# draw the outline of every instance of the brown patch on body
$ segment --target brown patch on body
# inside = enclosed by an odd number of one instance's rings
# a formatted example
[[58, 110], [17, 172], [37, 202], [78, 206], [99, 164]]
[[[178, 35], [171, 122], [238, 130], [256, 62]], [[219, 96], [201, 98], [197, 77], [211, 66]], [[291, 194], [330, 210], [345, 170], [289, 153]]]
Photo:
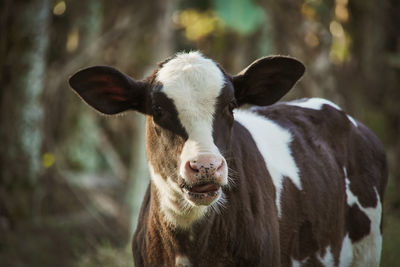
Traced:
[[362, 211], [360, 210], [359, 205], [355, 204], [350, 207], [348, 207], [347, 224], [347, 229], [349, 233], [350, 238], [353, 243], [359, 241], [370, 233], [371, 227], [371, 222], [367, 215]]

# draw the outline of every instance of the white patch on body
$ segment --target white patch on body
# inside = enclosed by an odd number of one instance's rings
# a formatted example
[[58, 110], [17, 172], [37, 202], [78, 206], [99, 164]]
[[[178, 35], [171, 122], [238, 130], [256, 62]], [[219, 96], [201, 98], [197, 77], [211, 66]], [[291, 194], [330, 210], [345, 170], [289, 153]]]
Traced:
[[158, 190], [158, 196], [160, 204], [161, 211], [164, 216], [165, 220], [174, 226], [179, 226], [183, 228], [188, 228], [192, 223], [205, 215], [208, 207], [204, 206], [191, 206], [186, 200], [182, 194], [182, 192], [178, 185], [169, 177], [165, 180], [163, 178], [159, 173], [155, 173], [153, 166], [149, 162], [149, 171], [152, 179], [151, 179], [154, 184]]
[[341, 267], [346, 267], [351, 266], [351, 265], [353, 261], [353, 247], [350, 239], [348, 233], [344, 238], [342, 242], [341, 251], [340, 250], [339, 265]]
[[349, 115], [347, 115], [347, 117], [352, 123], [355, 127], [358, 127], [358, 125], [355, 119], [353, 118]]
[[327, 267], [334, 266], [335, 266], [334, 261], [333, 255], [330, 246], [328, 246], [326, 250], [324, 255], [323, 256], [318, 254], [316, 255], [318, 259], [322, 264], [323, 265]]
[[382, 237], [380, 229], [381, 218], [382, 214], [382, 204], [378, 193], [375, 187], [374, 189], [376, 194], [377, 199], [377, 203], [376, 207], [368, 207], [366, 208], [362, 206], [358, 199], [358, 197], [353, 194], [350, 189], [350, 180], [348, 179], [347, 172], [346, 168], [343, 169], [345, 176], [346, 188], [347, 202], [348, 206], [357, 205], [364, 214], [368, 217], [371, 222], [370, 229], [370, 234], [365, 237], [359, 241], [353, 244], [353, 266], [379, 266], [380, 259], [381, 253], [382, 241]]
[[[308, 99], [304, 99], [287, 102], [284, 104], [305, 108], [317, 110], [321, 110], [324, 104], [325, 105], [329, 105], [334, 108], [338, 110], [342, 110], [339, 106], [332, 102], [328, 100], [321, 98], [310, 98]], [[347, 117], [354, 126], [358, 127], [356, 120], [349, 115], [346, 114]]]
[[288, 102], [285, 103], [288, 105], [297, 106], [299, 107], [306, 108], [310, 109], [321, 110], [323, 105], [329, 105], [333, 107], [338, 110], [341, 110], [341, 108], [337, 105], [330, 101], [322, 98], [310, 98], [308, 99], [304, 99]]
[[234, 114], [235, 119], [249, 131], [259, 150], [264, 159], [267, 168], [271, 176], [276, 192], [276, 204], [279, 218], [281, 215], [281, 205], [280, 200], [284, 177], [288, 177], [300, 191], [302, 188], [298, 168], [291, 153], [290, 146], [292, 139], [291, 133], [271, 120], [246, 110], [237, 110]]
[[175, 266], [180, 267], [190, 267], [191, 265], [190, 261], [189, 260], [186, 256], [182, 255], [177, 255], [175, 259]]
[[302, 265], [300, 261], [294, 260], [292, 258], [292, 267], [301, 267]]
[[301, 261], [293, 259], [291, 259], [292, 263], [292, 267], [300, 267], [304, 265], [307, 261], [309, 258], [310, 257], [306, 257], [305, 259]]

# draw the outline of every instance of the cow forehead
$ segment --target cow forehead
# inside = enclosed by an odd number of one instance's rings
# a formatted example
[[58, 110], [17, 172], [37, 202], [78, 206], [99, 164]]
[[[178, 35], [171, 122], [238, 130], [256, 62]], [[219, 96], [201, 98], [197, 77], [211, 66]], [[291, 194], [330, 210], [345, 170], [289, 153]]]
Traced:
[[218, 96], [220, 95], [225, 83], [225, 76], [215, 62], [202, 56], [200, 52], [178, 53], [174, 58], [165, 63], [158, 72], [155, 80], [163, 85], [161, 91], [165, 93], [174, 103], [177, 109], [179, 118], [189, 134], [195, 130], [197, 122], [202, 122], [204, 128], [204, 123], [211, 126]]

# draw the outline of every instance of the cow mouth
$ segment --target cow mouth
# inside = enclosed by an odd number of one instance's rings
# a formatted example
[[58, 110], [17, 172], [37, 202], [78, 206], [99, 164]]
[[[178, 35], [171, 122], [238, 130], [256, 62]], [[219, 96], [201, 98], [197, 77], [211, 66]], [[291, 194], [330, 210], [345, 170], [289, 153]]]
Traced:
[[186, 198], [194, 204], [197, 205], [209, 205], [213, 203], [220, 195], [222, 191], [221, 186], [220, 184], [213, 182], [202, 182], [204, 183], [191, 184], [191, 185], [184, 183], [181, 187], [186, 196]]

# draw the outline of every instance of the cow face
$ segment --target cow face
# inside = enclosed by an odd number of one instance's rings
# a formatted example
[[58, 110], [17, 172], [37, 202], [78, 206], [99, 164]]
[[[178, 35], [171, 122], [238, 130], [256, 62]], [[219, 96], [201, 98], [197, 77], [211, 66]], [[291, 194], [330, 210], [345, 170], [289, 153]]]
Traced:
[[[214, 123], [219, 124], [222, 116], [216, 116], [216, 110], [222, 105], [227, 105], [226, 101], [220, 104], [219, 97], [224, 90], [229, 103], [234, 100], [233, 88], [226, 85], [228, 78], [212, 60], [204, 58], [198, 53], [190, 53], [188, 54], [180, 54], [164, 63], [156, 73], [153, 82], [151, 99], [152, 107], [152, 117], [147, 125], [148, 140], [156, 140], [147, 144], [147, 150], [151, 167], [154, 171], [162, 177], [162, 182], [155, 179], [155, 183], [159, 182], [159, 188], [167, 186], [160, 184], [166, 180], [170, 183], [168, 187], [175, 187], [175, 194], [183, 196], [183, 204], [186, 200], [192, 206], [208, 206], [221, 199], [223, 186], [227, 185], [227, 163], [220, 150], [215, 144], [213, 135]], [[223, 121], [230, 122], [230, 127], [226, 127], [224, 135], [228, 141], [233, 120], [233, 114], [228, 111]]]
[[187, 226], [201, 217], [211, 208], [224, 200], [223, 188], [228, 185], [228, 163], [226, 157], [230, 151], [232, 126], [234, 122], [233, 109], [243, 104], [268, 105], [278, 101], [304, 73], [304, 66], [295, 59], [284, 57], [267, 57], [256, 61], [236, 76], [229, 76], [213, 61], [204, 57], [198, 52], [180, 53], [161, 64], [152, 76], [143, 81], [137, 81], [110, 67], [92, 67], [80, 71], [70, 78], [70, 86], [91, 106], [103, 113], [113, 114], [132, 109], [147, 114], [146, 133], [146, 147], [152, 180], [157, 189], [161, 208], [169, 222], [182, 226]]

